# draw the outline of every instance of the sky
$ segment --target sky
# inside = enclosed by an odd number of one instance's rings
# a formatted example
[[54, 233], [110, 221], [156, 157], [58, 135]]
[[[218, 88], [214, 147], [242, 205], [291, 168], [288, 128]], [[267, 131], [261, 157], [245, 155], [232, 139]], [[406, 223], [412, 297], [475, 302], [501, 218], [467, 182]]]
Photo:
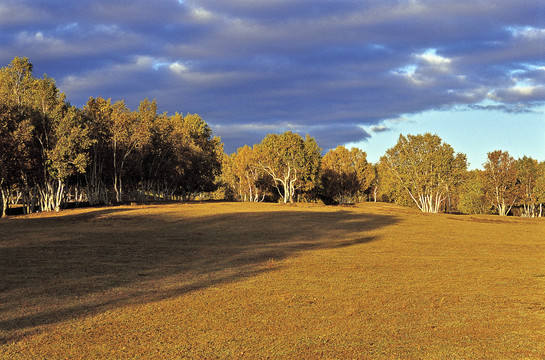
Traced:
[[133, 111], [144, 98], [156, 99], [161, 113], [197, 113], [210, 125], [214, 134], [220, 136], [229, 154], [242, 145], [258, 143], [267, 133], [278, 133], [289, 130], [313, 136], [325, 151], [339, 145], [358, 146], [368, 153], [368, 160], [375, 162], [396, 143], [400, 134], [436, 133], [458, 152], [466, 153], [471, 168], [480, 168], [490, 150], [505, 150], [515, 157], [528, 156], [545, 161], [545, 2], [541, 0], [421, 0], [86, 0], [0, 0], [0, 65], [5, 66], [16, 56], [30, 58], [36, 77], [51, 76], [73, 105], [83, 107], [90, 96], [124, 100]]

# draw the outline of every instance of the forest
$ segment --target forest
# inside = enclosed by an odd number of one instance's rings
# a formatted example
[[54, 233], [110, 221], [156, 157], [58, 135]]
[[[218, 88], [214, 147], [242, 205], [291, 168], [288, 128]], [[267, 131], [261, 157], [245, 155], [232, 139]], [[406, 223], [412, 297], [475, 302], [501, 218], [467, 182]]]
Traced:
[[256, 202], [322, 202], [326, 204], [348, 204], [365, 201], [383, 201], [416, 207], [424, 212], [512, 215], [530, 217], [542, 217], [545, 200], [545, 162], [527, 157], [515, 159], [505, 151], [497, 150], [489, 152], [487, 161], [480, 170], [468, 170], [466, 155], [457, 152], [435, 134], [400, 135], [397, 144], [386, 151], [377, 164], [367, 162], [366, 153], [360, 149], [341, 146], [323, 153], [314, 138], [290, 132], [267, 135], [260, 143], [242, 147], [232, 154], [225, 154], [220, 138], [213, 135], [207, 123], [197, 114], [159, 114], [156, 100], [143, 99], [136, 110], [129, 109], [123, 101], [90, 97], [83, 109], [72, 106], [53, 80], [45, 75], [41, 78], [34, 77], [30, 59], [17, 57], [0, 70], [0, 188], [2, 203], [2, 217], [15, 212], [58, 211], [64, 207], [154, 201], [209, 199]]

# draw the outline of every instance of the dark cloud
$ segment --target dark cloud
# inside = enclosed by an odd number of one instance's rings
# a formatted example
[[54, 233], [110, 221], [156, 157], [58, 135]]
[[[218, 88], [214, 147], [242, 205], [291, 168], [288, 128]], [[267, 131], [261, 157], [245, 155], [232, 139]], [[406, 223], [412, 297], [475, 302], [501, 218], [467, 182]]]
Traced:
[[533, 111], [529, 108], [523, 104], [518, 104], [486, 105], [478, 105], [474, 104], [466, 107], [469, 110], [493, 110], [491, 111], [497, 110], [509, 113], [519, 114], [524, 113], [532, 113]]
[[356, 125], [330, 125], [328, 126], [323, 126], [316, 129], [310, 128], [309, 135], [313, 136], [324, 151], [337, 147], [339, 145], [347, 143], [354, 143], [367, 140], [371, 135], [361, 127]]
[[366, 141], [371, 135], [359, 125], [347, 125], [337, 124], [329, 125], [311, 126], [304, 124], [292, 124], [288, 123], [278, 124], [255, 124], [211, 125], [214, 131], [222, 134], [221, 138], [225, 145], [225, 151], [228, 153], [236, 152], [237, 148], [245, 144], [252, 145], [259, 143], [267, 133], [278, 133], [286, 131], [291, 131], [299, 134], [304, 138], [307, 134], [314, 137], [324, 152], [337, 146], [344, 143]]
[[457, 1], [397, 0], [373, 1], [293, 0], [269, 1], [215, 0], [107, 1], [7, 0], [0, 3], [0, 61], [5, 65], [15, 56], [29, 56], [38, 75], [45, 73], [54, 78], [73, 104], [82, 106], [90, 95], [123, 100], [133, 109], [145, 97], [156, 98], [162, 111], [198, 112], [223, 139], [228, 150], [257, 142], [267, 133], [291, 130], [315, 136], [323, 148], [361, 140], [388, 129], [385, 120], [430, 110], [458, 107], [515, 112], [529, 111], [545, 102], [545, 61], [542, 56], [545, 37], [545, 5], [542, 0]]

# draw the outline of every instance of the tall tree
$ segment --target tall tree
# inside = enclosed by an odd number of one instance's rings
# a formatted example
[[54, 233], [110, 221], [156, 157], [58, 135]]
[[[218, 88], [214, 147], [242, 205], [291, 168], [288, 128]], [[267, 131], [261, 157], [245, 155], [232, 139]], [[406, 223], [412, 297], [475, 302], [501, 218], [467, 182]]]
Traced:
[[406, 192], [421, 211], [426, 212], [436, 213], [440, 210], [442, 205], [448, 198], [453, 186], [457, 185], [467, 169], [467, 163], [465, 154], [455, 154], [453, 149], [450, 145], [443, 143], [439, 136], [428, 133], [422, 135], [400, 135], [398, 142], [394, 147], [387, 150], [381, 161], [388, 172]]
[[372, 164], [367, 163], [366, 153], [357, 148], [347, 149], [343, 146], [340, 146], [327, 152], [323, 158], [321, 163], [322, 167], [322, 184], [325, 198], [330, 199], [341, 204], [354, 201], [354, 199], [362, 196], [369, 188], [374, 178], [374, 170]]
[[518, 171], [515, 159], [509, 155], [509, 152], [497, 150], [488, 153], [488, 160], [485, 162], [483, 176], [486, 196], [489, 201], [496, 209], [500, 216], [506, 216], [517, 201], [522, 198], [522, 189], [518, 182]]
[[532, 217], [536, 216], [536, 185], [539, 174], [539, 165], [537, 160], [525, 156], [516, 161], [516, 166], [518, 173], [518, 181], [522, 189], [522, 197], [520, 202], [523, 207], [523, 211], [522, 215], [526, 217]]
[[[45, 105], [40, 109], [41, 114], [39, 124], [34, 125], [38, 130], [36, 135], [40, 145], [42, 156], [43, 177], [39, 188], [41, 208], [44, 212], [52, 210], [59, 211], [64, 198], [65, 188], [67, 178], [78, 173], [84, 173], [88, 160], [88, 152], [91, 142], [88, 135], [88, 130], [82, 112], [78, 109], [66, 103], [64, 94], [59, 94], [55, 97], [51, 93], [57, 92], [56, 87], [42, 86], [43, 92], [38, 92], [38, 102]], [[46, 100], [41, 99], [48, 96]]]
[[30, 100], [32, 96], [31, 93], [35, 84], [34, 83], [35, 79], [32, 73], [33, 71], [33, 66], [27, 57], [15, 57], [8, 66], [1, 69], [0, 72], [0, 100], [10, 102], [15, 105], [21, 110], [26, 106], [23, 105], [29, 106], [31, 102]]
[[240, 200], [254, 202], [263, 201], [265, 196], [263, 186], [263, 171], [259, 168], [254, 149], [246, 145], [246, 146], [239, 148], [236, 153], [232, 154], [229, 159], [231, 163], [231, 170], [234, 177], [235, 185], [238, 190]]
[[6, 103], [0, 102], [0, 195], [2, 202], [1, 216], [4, 217], [8, 208], [10, 192], [16, 187], [22, 185], [23, 176], [32, 162], [29, 151], [32, 145], [33, 126], [29, 120], [24, 118], [14, 106], [10, 106]]
[[69, 105], [66, 101], [64, 94], [59, 92], [53, 79], [46, 77], [37, 80], [32, 74], [32, 65], [27, 58], [15, 58], [9, 65], [0, 71], [0, 100], [9, 106], [17, 110], [19, 118], [29, 122], [26, 132], [32, 130], [32, 150], [28, 146], [25, 151], [32, 154], [32, 168], [28, 167], [20, 176], [26, 190], [31, 181], [39, 188], [41, 210], [59, 210], [64, 194], [64, 183], [67, 177], [74, 172], [84, 171], [82, 164], [86, 161], [86, 152], [88, 145], [86, 129], [79, 110]]
[[274, 186], [277, 190], [284, 203], [293, 202], [296, 191], [305, 188], [308, 190], [312, 187], [312, 181], [318, 178], [320, 154], [313, 138], [307, 136], [305, 140], [299, 135], [289, 131], [282, 134], [269, 134], [255, 147], [258, 165], [263, 171], [269, 175]]
[[151, 133], [151, 126], [149, 112], [154, 111], [149, 107], [156, 107], [155, 100], [150, 106], [146, 98], [140, 106], [144, 109], [144, 114], [133, 112], [126, 106], [123, 100], [115, 102], [112, 107], [112, 146], [113, 154], [114, 182], [113, 186], [115, 193], [117, 202], [122, 202], [123, 186], [123, 172], [128, 157], [134, 152], [149, 142]]
[[300, 185], [298, 188], [298, 201], [302, 200], [309, 201], [316, 200], [318, 196], [318, 191], [320, 187], [320, 173], [322, 156], [321, 155], [322, 150], [318, 145], [315, 139], [306, 133], [304, 144], [304, 163], [306, 164], [304, 170]]
[[464, 178], [463, 185], [461, 186], [459, 199], [458, 208], [462, 213], [471, 214], [484, 214], [488, 212], [489, 206], [486, 202], [483, 181], [482, 170], [470, 170]]
[[544, 212], [545, 196], [545, 161], [538, 163], [536, 183], [534, 190], [535, 198], [539, 208], [537, 213], [539, 217], [544, 216]]
[[206, 122], [198, 114], [187, 114], [185, 117], [180, 114], [176, 114], [171, 117], [173, 123], [174, 129], [172, 133], [172, 139], [178, 161], [177, 167], [178, 187], [181, 191], [184, 199], [188, 200], [196, 196], [197, 192], [206, 192], [216, 190], [216, 182], [221, 170], [221, 163], [223, 156], [223, 145], [219, 137], [212, 136], [212, 131]]
[[84, 108], [85, 118], [88, 123], [89, 135], [91, 142], [89, 166], [85, 174], [85, 178], [87, 197], [88, 202], [92, 205], [105, 204], [109, 202], [107, 188], [108, 180], [114, 177], [111, 170], [113, 167], [112, 163], [113, 159], [111, 151], [113, 118], [112, 117], [113, 110], [110, 98], [107, 100], [99, 97], [95, 98], [90, 97]]

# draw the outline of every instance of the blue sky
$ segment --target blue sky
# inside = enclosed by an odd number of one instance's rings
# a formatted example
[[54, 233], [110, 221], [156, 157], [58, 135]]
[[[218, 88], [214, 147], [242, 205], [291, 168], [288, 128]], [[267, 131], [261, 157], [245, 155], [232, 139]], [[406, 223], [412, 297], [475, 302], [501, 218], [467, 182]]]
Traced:
[[385, 122], [389, 125], [387, 131], [376, 133], [365, 141], [351, 143], [345, 145], [360, 147], [366, 150], [369, 161], [377, 162], [387, 149], [395, 145], [400, 134], [418, 134], [428, 132], [437, 134], [456, 151], [466, 153], [470, 169], [479, 169], [487, 159], [487, 153], [496, 150], [508, 151], [515, 158], [530, 156], [541, 161], [545, 159], [545, 107], [537, 109], [533, 112], [513, 115], [500, 110], [468, 110], [428, 111], [404, 117], [395, 121]]
[[369, 160], [375, 161], [395, 143], [399, 134], [431, 132], [439, 135], [457, 151], [466, 153], [473, 169], [485, 162], [487, 152], [498, 149], [509, 151], [515, 157], [526, 155], [545, 161], [545, 3], [541, 0], [458, 0], [454, 1], [418, 0], [276, 0], [144, 0], [91, 0], [87, 1], [53, 0], [0, 0], [0, 63], [4, 66], [16, 56], [27, 56], [34, 65], [36, 75], [46, 74], [54, 79], [73, 105], [82, 107], [90, 96], [124, 100], [133, 110], [145, 97], [157, 99], [161, 112], [199, 113], [223, 140], [227, 153], [245, 144], [254, 144], [268, 133], [290, 130], [314, 136], [322, 148], [327, 149], [343, 144], [356, 145], [368, 152]]

